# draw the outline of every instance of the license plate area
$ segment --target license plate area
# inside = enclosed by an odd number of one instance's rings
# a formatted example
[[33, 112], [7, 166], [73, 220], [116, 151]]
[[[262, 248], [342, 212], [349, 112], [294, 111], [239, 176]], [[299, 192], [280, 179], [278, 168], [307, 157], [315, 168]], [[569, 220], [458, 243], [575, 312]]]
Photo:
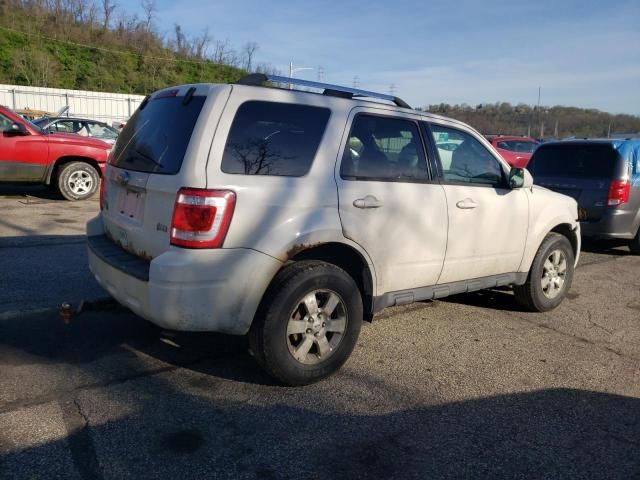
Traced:
[[125, 218], [129, 221], [137, 223], [142, 223], [144, 213], [145, 193], [140, 191], [129, 189], [121, 189], [117, 209], [118, 215]]

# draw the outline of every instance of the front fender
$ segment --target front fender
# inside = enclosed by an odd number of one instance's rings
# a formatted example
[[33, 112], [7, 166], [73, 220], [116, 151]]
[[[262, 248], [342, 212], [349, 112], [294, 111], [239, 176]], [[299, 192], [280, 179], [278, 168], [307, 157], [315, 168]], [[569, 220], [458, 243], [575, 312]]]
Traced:
[[541, 188], [535, 187], [529, 193], [530, 202], [529, 215], [529, 229], [523, 257], [519, 268], [519, 272], [528, 272], [539, 247], [548, 233], [564, 225], [575, 235], [576, 247], [575, 263], [577, 266], [580, 250], [580, 228], [578, 220], [577, 204], [575, 200], [570, 197]]

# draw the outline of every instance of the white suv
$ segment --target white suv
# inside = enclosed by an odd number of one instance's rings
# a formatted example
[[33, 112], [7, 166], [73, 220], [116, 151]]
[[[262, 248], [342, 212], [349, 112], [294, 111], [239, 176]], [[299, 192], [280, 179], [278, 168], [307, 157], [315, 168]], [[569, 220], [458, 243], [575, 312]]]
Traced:
[[536, 186], [527, 170], [511, 168], [479, 133], [461, 122], [410, 109], [401, 99], [365, 91], [274, 76], [252, 75], [233, 85], [198, 84], [161, 90], [146, 98], [121, 133], [105, 171], [100, 214], [87, 225], [90, 268], [101, 285], [116, 299], [147, 320], [167, 329], [248, 334], [255, 359], [272, 375], [290, 386], [309, 383], [331, 374], [345, 362], [355, 345], [363, 319], [369, 320], [382, 308], [488, 288], [512, 286], [518, 299], [531, 310], [544, 311], [557, 307], [569, 290], [580, 249], [580, 237], [575, 200]]

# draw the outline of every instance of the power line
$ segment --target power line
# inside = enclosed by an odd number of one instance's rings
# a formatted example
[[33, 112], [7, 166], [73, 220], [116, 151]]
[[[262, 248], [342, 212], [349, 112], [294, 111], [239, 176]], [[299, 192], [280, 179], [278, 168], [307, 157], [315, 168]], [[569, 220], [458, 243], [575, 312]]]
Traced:
[[133, 52], [119, 50], [115, 50], [102, 47], [93, 46], [65, 40], [58, 39], [54, 37], [50, 37], [45, 35], [30, 33], [17, 30], [2, 26], [0, 26], [0, 30], [4, 30], [13, 33], [19, 34], [28, 37], [34, 37], [84, 48], [116, 54], [134, 56], [143, 58], [183, 63], [217, 65], [214, 62], [205, 60], [190, 60], [168, 57], [162, 57], [140, 54]]

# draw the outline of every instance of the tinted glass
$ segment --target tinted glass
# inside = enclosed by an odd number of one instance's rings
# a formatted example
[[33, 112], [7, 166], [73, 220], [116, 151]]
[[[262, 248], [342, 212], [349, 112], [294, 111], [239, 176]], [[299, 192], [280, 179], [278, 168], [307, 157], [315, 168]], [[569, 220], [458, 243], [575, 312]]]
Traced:
[[527, 167], [532, 173], [534, 177], [560, 177], [583, 178], [612, 178], [617, 160], [619, 156], [615, 149], [609, 144], [550, 144], [544, 145], [537, 149]]
[[505, 183], [503, 170], [500, 164], [487, 149], [473, 136], [463, 131], [431, 124], [431, 129], [441, 162], [444, 180], [454, 183], [465, 183], [498, 186]]
[[250, 101], [241, 105], [236, 114], [228, 137], [223, 156], [221, 170], [226, 173], [252, 175], [301, 176], [308, 172], [315, 156], [330, 115], [330, 109], [308, 106], [270, 102]]
[[533, 142], [517, 141], [502, 141], [497, 143], [498, 148], [519, 153], [532, 153], [536, 148], [538, 144]]
[[425, 156], [417, 125], [414, 121], [360, 114], [355, 117], [341, 163], [341, 176], [346, 179], [368, 180], [423, 180], [428, 177]]
[[101, 138], [113, 139], [117, 138], [118, 134], [106, 125], [97, 123], [86, 122], [92, 137]]
[[3, 115], [0, 115], [0, 132], [4, 132], [9, 131], [11, 127], [14, 122], [8, 118]]
[[196, 122], [199, 116], [206, 98], [202, 96], [193, 96], [187, 104], [183, 104], [184, 97], [164, 97], [150, 100], [143, 109], [138, 109], [128, 121], [121, 133], [114, 149], [112, 160], [113, 165], [122, 168], [138, 171], [162, 174], [175, 174], [179, 171]]

